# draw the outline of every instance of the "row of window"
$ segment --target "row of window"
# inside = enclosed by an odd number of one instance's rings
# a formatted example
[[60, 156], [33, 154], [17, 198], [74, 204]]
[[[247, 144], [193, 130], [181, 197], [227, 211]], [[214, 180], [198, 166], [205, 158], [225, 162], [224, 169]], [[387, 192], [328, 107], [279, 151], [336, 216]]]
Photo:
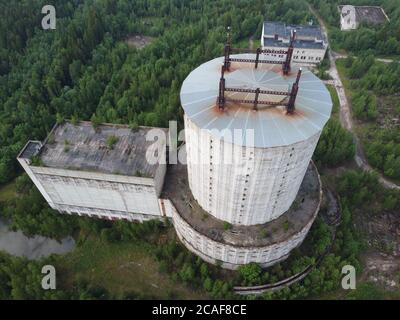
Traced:
[[[299, 60], [307, 60], [314, 61], [314, 56], [300, 56], [300, 59], [299, 56], [298, 57], [297, 55], [292, 58], [296, 60], [297, 60], [301, 59]], [[321, 61], [321, 57], [315, 57], [315, 61]]]

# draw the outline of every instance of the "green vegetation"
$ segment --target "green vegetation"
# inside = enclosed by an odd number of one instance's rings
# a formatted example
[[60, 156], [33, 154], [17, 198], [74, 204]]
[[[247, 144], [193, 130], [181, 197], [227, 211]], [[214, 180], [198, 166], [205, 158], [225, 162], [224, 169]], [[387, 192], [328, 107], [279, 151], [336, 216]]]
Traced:
[[331, 118], [328, 122], [324, 128], [319, 141], [313, 157], [318, 165], [333, 166], [337, 166], [353, 158], [355, 153], [355, 144], [354, 146], [352, 135], [342, 127], [339, 121], [335, 118]]
[[329, 84], [327, 87], [331, 95], [333, 105], [332, 108], [332, 116], [324, 128], [321, 135], [316, 149], [314, 153], [313, 158], [319, 167], [324, 166], [333, 167], [338, 166], [352, 159], [355, 153], [355, 147], [351, 133], [350, 133], [341, 126], [338, 114], [340, 106], [338, 96], [335, 87]]
[[329, 26], [329, 36], [334, 50], [345, 50], [349, 52], [358, 54], [371, 49], [375, 55], [400, 55], [400, 35], [398, 31], [400, 28], [400, 9], [398, 0], [369, 1], [367, 0], [353, 0], [350, 5], [382, 5], [391, 20], [382, 25], [375, 26], [362, 24], [358, 29], [350, 32], [344, 32], [340, 31], [340, 18], [337, 6], [340, 4], [347, 4], [342, 1], [336, 0], [310, 0], [310, 2]]
[[41, 158], [38, 156], [33, 156], [29, 159], [31, 160], [31, 165], [34, 166], [43, 166], [43, 162]]
[[[324, 258], [319, 266], [313, 269], [309, 275], [302, 281], [276, 292], [267, 292], [262, 297], [266, 299], [295, 299], [320, 296], [329, 292], [336, 292], [340, 291], [341, 269], [344, 264], [354, 265], [358, 273], [362, 270], [358, 258], [359, 254], [364, 250], [364, 243], [362, 237], [354, 228], [354, 215], [364, 217], [368, 214], [381, 214], [383, 210], [397, 212], [400, 208], [400, 191], [385, 190], [380, 187], [376, 175], [359, 171], [347, 171], [335, 179], [334, 184], [340, 196], [343, 210], [342, 215], [342, 221], [336, 231], [336, 238], [328, 255]], [[332, 241], [331, 228], [318, 217], [300, 250], [295, 249], [287, 260], [259, 273], [258, 268], [252, 264], [240, 268], [241, 285], [250, 285], [266, 283], [274, 283], [302, 271], [309, 265], [315, 263], [317, 257], [325, 252]], [[377, 287], [367, 283], [360, 282], [357, 290], [351, 293], [341, 292], [342, 297], [349, 299], [384, 298], [396, 298], [396, 294], [387, 294]]]
[[93, 114], [90, 119], [92, 125], [95, 130], [96, 130], [101, 123], [101, 122], [98, 116], [95, 115], [97, 114]]
[[377, 287], [372, 283], [362, 283], [356, 290], [350, 293], [346, 298], [352, 300], [352, 299], [361, 300], [380, 300], [384, 299], [385, 295], [382, 291], [382, 290]]
[[[161, 265], [156, 260], [152, 254], [157, 246], [154, 241], [163, 233], [163, 229], [156, 223], [135, 224], [120, 222], [115, 225], [102, 221], [79, 218], [80, 232], [77, 248], [72, 252], [63, 256], [54, 256], [36, 261], [30, 261], [0, 253], [0, 299], [155, 299], [188, 298], [195, 299], [204, 298], [205, 295], [177, 283], [172, 279], [158, 270]], [[57, 290], [44, 291], [40, 286], [42, 277], [41, 269], [44, 264], [54, 265], [59, 276], [57, 283]], [[118, 241], [109, 235], [103, 237], [103, 234], [118, 234]], [[124, 239], [119, 238], [122, 234]]]
[[113, 149], [116, 143], [118, 142], [119, 138], [113, 135], [111, 135], [107, 137], [106, 142], [107, 146], [109, 149]]
[[[351, 221], [349, 210], [345, 214], [346, 218], [337, 230], [336, 240], [331, 249], [331, 252], [326, 255], [321, 264], [314, 268], [307, 277], [303, 280], [281, 290], [274, 292], [267, 292], [257, 298], [270, 299], [301, 299], [318, 296], [324, 293], [339, 289], [341, 276], [340, 270], [344, 264], [353, 264], [359, 271], [360, 267], [357, 258], [361, 248], [359, 240], [355, 234]], [[305, 268], [316, 263], [318, 257], [325, 252], [332, 242], [332, 229], [318, 217], [310, 232], [302, 246], [294, 250], [288, 259], [265, 270], [261, 270], [256, 264], [249, 264], [239, 268], [239, 280], [241, 285], [256, 285], [270, 283], [275, 283], [299, 273], [305, 270]], [[344, 249], [348, 246], [350, 250]]]
[[232, 228], [232, 224], [231, 224], [228, 222], [224, 222], [223, 226], [224, 230], [230, 230]]
[[[196, 292], [183, 284], [176, 283], [167, 275], [160, 270], [162, 264], [157, 261], [152, 253], [156, 245], [151, 238], [157, 239], [164, 229], [149, 227], [147, 232], [140, 231], [140, 236], [131, 237], [132, 232], [139, 232], [135, 229], [127, 230], [127, 236], [122, 241], [119, 230], [114, 232], [115, 225], [111, 228], [103, 228], [100, 232], [100, 237], [94, 233], [84, 240], [81, 245], [72, 252], [60, 258], [57, 262], [57, 267], [62, 275], [61, 286], [69, 291], [73, 290], [74, 282], [83, 280], [106, 289], [111, 298], [144, 298], [148, 299], [193, 298], [203, 298], [204, 294]], [[146, 233], [152, 237], [145, 236], [143, 240], [142, 236]], [[129, 229], [127, 225], [125, 229]]]
[[347, 171], [342, 177], [337, 187], [338, 192], [342, 195], [342, 203], [351, 210], [359, 212], [367, 211], [367, 212], [375, 214], [381, 214], [383, 210], [393, 210], [395, 211], [400, 209], [400, 190], [390, 190], [384, 189], [380, 186], [376, 174], [374, 174], [358, 171]]
[[254, 263], [252, 263], [245, 265], [241, 266], [238, 270], [241, 277], [242, 277], [243, 281], [249, 285], [253, 285], [261, 282], [262, 269], [258, 264]]
[[351, 57], [343, 60], [338, 60], [338, 69], [345, 80], [344, 82], [347, 92], [351, 97], [352, 109], [355, 117], [359, 120], [357, 133], [361, 138], [364, 145], [366, 155], [370, 164], [382, 171], [385, 175], [398, 181], [400, 180], [400, 127], [392, 120], [399, 117], [397, 107], [400, 102], [400, 98], [396, 95], [400, 84], [400, 63], [385, 64], [374, 60], [373, 56], [367, 54], [355, 59]]
[[6, 202], [0, 202], [0, 215], [11, 220], [11, 228], [21, 230], [28, 235], [32, 235], [39, 234], [59, 239], [73, 233], [77, 226], [75, 219], [69, 216], [63, 216], [51, 209], [44, 200], [40, 193], [32, 183], [26, 174], [16, 178], [15, 186], [16, 196], [8, 198]]
[[6, 202], [12, 200], [15, 196], [16, 190], [15, 182], [10, 182], [0, 187], [0, 203], [2, 202]]
[[333, 85], [328, 84], [326, 86], [331, 96], [333, 105], [332, 106], [332, 116], [336, 118], [338, 117], [340, 107], [340, 103], [338, 95], [336, 89]]
[[65, 153], [69, 152], [70, 148], [70, 142], [68, 140], [64, 140], [64, 146], [63, 150]]

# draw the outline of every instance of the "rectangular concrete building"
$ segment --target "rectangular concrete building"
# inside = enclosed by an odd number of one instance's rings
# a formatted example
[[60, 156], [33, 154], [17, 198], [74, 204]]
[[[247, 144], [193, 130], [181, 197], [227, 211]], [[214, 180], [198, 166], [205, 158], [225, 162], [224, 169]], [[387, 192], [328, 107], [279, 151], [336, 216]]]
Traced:
[[[290, 37], [293, 30], [296, 30], [296, 38], [294, 42], [294, 48], [292, 62], [301, 65], [315, 65], [321, 62], [325, 55], [328, 44], [326, 39], [320, 27], [319, 26], [299, 25], [287, 25], [282, 22], [272, 22], [266, 21], [263, 25], [261, 40], [261, 45], [263, 49], [287, 50], [290, 42]], [[266, 54], [284, 60], [286, 56], [282, 54], [276, 57], [276, 54]]]
[[372, 24], [382, 24], [390, 20], [389, 19], [382, 7], [376, 6], [363, 6], [343, 5], [339, 5], [338, 8], [340, 15], [340, 26], [342, 31], [353, 30], [358, 28], [361, 23]]
[[[159, 198], [163, 185], [166, 170], [165, 153], [168, 130], [159, 128], [141, 127], [134, 131], [123, 125], [104, 124], [94, 128], [90, 122], [81, 122], [75, 125], [67, 122], [61, 125], [56, 125], [43, 143], [39, 141], [29, 141], [18, 156], [19, 162], [52, 208], [64, 213], [94, 216], [102, 218], [136, 220], [141, 221], [163, 217]], [[162, 138], [155, 141], [151, 138], [155, 135]]]

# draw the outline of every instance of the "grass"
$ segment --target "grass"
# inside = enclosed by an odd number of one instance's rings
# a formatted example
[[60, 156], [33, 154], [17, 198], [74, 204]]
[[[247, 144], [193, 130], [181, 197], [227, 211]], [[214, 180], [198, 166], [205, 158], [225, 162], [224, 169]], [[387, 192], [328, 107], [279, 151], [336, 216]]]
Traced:
[[318, 299], [327, 300], [400, 300], [400, 291], [387, 291], [375, 284], [370, 282], [361, 282], [357, 284], [356, 290], [347, 290], [339, 289], [324, 295], [318, 297]]
[[333, 104], [332, 109], [332, 116], [336, 118], [337, 120], [339, 117], [339, 112], [340, 104], [338, 96], [336, 89], [333, 85], [327, 84], [329, 85], [326, 85], [328, 90], [330, 93], [332, 100]]
[[141, 294], [146, 297], [160, 299], [180, 298], [181, 299], [200, 299], [205, 298], [204, 295], [173, 281], [167, 274], [164, 274], [159, 271], [159, 264], [150, 252], [150, 246], [145, 243], [125, 242], [112, 244], [104, 242], [97, 238], [89, 238], [84, 241], [82, 245], [78, 246], [74, 251], [62, 257], [58, 262], [57, 270], [59, 270], [61, 286], [70, 289], [76, 279], [83, 279], [88, 281], [93, 284], [104, 287], [114, 296], [120, 296], [124, 293], [130, 293]]
[[15, 198], [16, 194], [16, 190], [15, 181], [13, 181], [11, 182], [0, 186], [0, 202], [6, 202], [11, 200]]
[[113, 135], [107, 137], [106, 143], [109, 149], [113, 149], [115, 145], [119, 140], [119, 138]]
[[339, 75], [342, 81], [346, 93], [351, 93], [350, 86], [350, 81], [347, 75], [347, 69], [345, 65], [345, 60], [347, 59], [338, 59], [336, 60], [336, 64], [338, 71]]

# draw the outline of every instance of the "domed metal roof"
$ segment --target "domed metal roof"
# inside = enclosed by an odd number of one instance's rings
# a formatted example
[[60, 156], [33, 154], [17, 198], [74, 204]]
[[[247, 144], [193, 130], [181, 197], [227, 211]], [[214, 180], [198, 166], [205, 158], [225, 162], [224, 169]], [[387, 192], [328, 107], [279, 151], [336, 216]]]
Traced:
[[[227, 102], [223, 111], [219, 110], [217, 103], [220, 75], [224, 57], [219, 57], [201, 65], [190, 73], [183, 83], [180, 95], [182, 105], [188, 118], [196, 124], [199, 128], [209, 130], [212, 135], [227, 142], [249, 146], [246, 142], [246, 134], [249, 134], [248, 129], [254, 129], [254, 147], [264, 148], [290, 145], [305, 140], [321, 131], [331, 114], [332, 104], [330, 93], [320, 79], [307, 69], [303, 68], [299, 84], [299, 88], [295, 104], [295, 110], [293, 114], [287, 114], [284, 104], [288, 100], [283, 96], [265, 94], [259, 96], [260, 100], [275, 102], [282, 102], [282, 106], [263, 106], [254, 111], [251, 105], [236, 102], [232, 100], [254, 100], [254, 93], [232, 92], [225, 92]], [[256, 70], [253, 63], [232, 62], [229, 72], [224, 73], [226, 86], [232, 88], [253, 89], [285, 91], [289, 93], [297, 75], [298, 67], [293, 66], [288, 76], [283, 76], [281, 65], [265, 64], [259, 64]], [[232, 132], [236, 129], [242, 129], [242, 140], [233, 139], [234, 135], [226, 134], [226, 128]], [[255, 59], [255, 54], [240, 54], [230, 56], [234, 58]]]

